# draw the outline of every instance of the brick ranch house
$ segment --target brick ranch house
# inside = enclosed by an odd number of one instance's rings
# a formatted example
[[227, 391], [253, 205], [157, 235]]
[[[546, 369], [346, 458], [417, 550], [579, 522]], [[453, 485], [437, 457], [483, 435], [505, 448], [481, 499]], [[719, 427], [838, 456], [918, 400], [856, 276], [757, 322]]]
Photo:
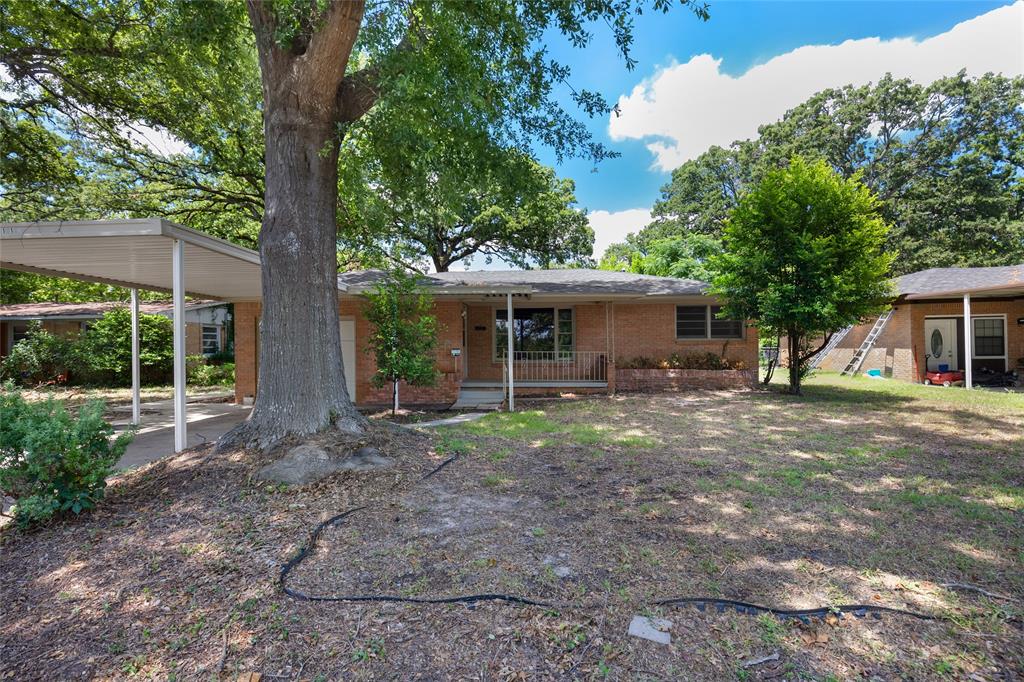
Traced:
[[[47, 303], [16, 304], [0, 306], [0, 358], [7, 356], [14, 344], [24, 338], [35, 322], [43, 329], [59, 336], [76, 336], [107, 312], [118, 307], [126, 307], [127, 303], [113, 302], [64, 303]], [[186, 335], [185, 352], [189, 355], [209, 355], [226, 349], [230, 320], [228, 305], [219, 301], [196, 300], [186, 304], [185, 329]], [[172, 304], [168, 302], [139, 303], [140, 312], [172, 318]]]
[[[452, 405], [501, 400], [507, 363], [508, 304], [512, 300], [513, 373], [516, 396], [566, 392], [582, 393], [752, 386], [757, 382], [758, 340], [756, 329], [742, 321], [718, 319], [719, 301], [705, 293], [707, 286], [704, 282], [599, 270], [552, 270], [453, 272], [426, 275], [422, 284], [431, 295], [433, 312], [438, 321], [437, 355], [438, 381], [433, 387], [400, 387], [402, 404]], [[364, 296], [384, 275], [378, 271], [355, 271], [339, 276], [339, 322], [349, 396], [359, 405], [389, 404], [391, 387], [377, 389], [370, 383], [376, 369], [372, 355], [365, 350], [370, 326], [363, 314]], [[260, 309], [259, 301], [235, 301], [236, 400], [246, 403], [256, 395]], [[626, 368], [637, 357], [656, 359], [710, 353], [723, 358], [738, 369], [724, 370]]]
[[[859, 370], [879, 369], [884, 376], [911, 382], [922, 382], [926, 371], [933, 371], [946, 364], [950, 370], [970, 370], [974, 378], [984, 369], [999, 372], [1024, 369], [1024, 264], [1010, 266], [971, 268], [934, 268], [901, 276], [896, 281], [897, 298], [893, 304], [890, 316], [866, 352]], [[836, 334], [833, 344], [818, 361], [818, 367], [842, 372], [865, 341], [877, 320], [871, 320]], [[965, 317], [969, 321], [970, 335], [966, 334]]]

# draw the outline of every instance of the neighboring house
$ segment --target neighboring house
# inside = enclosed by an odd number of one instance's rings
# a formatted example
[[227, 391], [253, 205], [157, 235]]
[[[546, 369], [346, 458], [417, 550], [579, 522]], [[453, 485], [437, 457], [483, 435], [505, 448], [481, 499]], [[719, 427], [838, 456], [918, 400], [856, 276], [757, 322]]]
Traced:
[[[704, 282], [600, 270], [566, 269], [554, 270], [450, 272], [425, 276], [424, 286], [433, 298], [433, 313], [438, 321], [437, 365], [440, 375], [435, 387], [401, 387], [402, 403], [448, 405], [470, 394], [488, 393], [501, 395], [507, 366], [508, 300], [512, 299], [513, 369], [516, 396], [567, 391], [576, 393], [671, 389], [693, 386], [720, 387], [757, 384], [758, 346], [757, 330], [741, 321], [718, 319], [719, 301], [705, 294]], [[373, 388], [374, 358], [365, 350], [370, 326], [363, 314], [364, 296], [384, 274], [378, 271], [358, 271], [339, 276], [339, 320], [348, 391], [356, 404], [388, 404], [391, 388]], [[254, 397], [257, 389], [260, 302], [236, 301], [234, 310], [236, 377], [236, 397], [240, 401]], [[708, 353], [723, 357], [744, 369], [726, 371], [629, 369], [624, 366], [639, 357], [655, 359]]]
[[[1002, 372], [1020, 368], [1024, 363], [1024, 264], [1011, 266], [972, 268], [934, 268], [902, 276], [896, 280], [897, 298], [893, 305], [891, 315], [874, 341], [866, 351], [858, 371], [878, 369], [886, 376], [912, 382], [922, 382], [925, 371], [935, 371], [943, 364], [951, 370], [966, 370], [968, 361], [966, 349], [969, 344], [971, 369], [976, 381], [983, 370]], [[841, 332], [838, 341], [817, 363], [823, 369], [843, 371], [867, 338], [876, 320], [871, 320]], [[971, 334], [965, 338], [965, 306], [969, 314]]]
[[[126, 307], [128, 303], [116, 302], [89, 302], [85, 303], [39, 303], [17, 304], [0, 306], [0, 357], [7, 356], [14, 344], [24, 338], [33, 324], [38, 323], [44, 329], [54, 334], [64, 336], [77, 335], [108, 311], [118, 307]], [[227, 326], [231, 323], [228, 304], [218, 301], [197, 300], [186, 303], [186, 355], [208, 355], [225, 350], [228, 339]], [[172, 304], [168, 302], [152, 302], [139, 304], [140, 313], [161, 315], [172, 319]]]

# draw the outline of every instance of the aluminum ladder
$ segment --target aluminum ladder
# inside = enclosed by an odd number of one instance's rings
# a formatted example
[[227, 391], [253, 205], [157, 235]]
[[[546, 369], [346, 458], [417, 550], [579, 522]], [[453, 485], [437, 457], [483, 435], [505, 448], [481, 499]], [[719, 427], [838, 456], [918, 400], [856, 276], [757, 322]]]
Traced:
[[849, 362], [841, 373], [843, 375], [851, 375], [856, 373], [862, 365], [868, 352], [874, 344], [877, 338], [881, 333], [894, 312], [893, 308], [889, 308], [885, 313], [879, 316], [863, 342], [854, 354]]
[[849, 326], [834, 333], [824, 348], [811, 359], [809, 365], [812, 368], [817, 368], [826, 356], [833, 350], [834, 350], [850, 331], [854, 326]]

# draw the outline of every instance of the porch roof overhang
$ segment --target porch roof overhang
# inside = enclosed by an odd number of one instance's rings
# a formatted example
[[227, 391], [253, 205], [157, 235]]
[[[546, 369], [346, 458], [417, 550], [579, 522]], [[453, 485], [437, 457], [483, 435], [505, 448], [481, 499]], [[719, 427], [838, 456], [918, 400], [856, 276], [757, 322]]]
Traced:
[[260, 259], [258, 253], [160, 218], [82, 221], [0, 223], [0, 268], [154, 291], [172, 291], [172, 246], [177, 240], [184, 245], [185, 289], [189, 295], [222, 300], [255, 300], [261, 297]]
[[1012, 298], [1024, 296], [1024, 283], [1012, 283], [1000, 286], [979, 288], [960, 288], [947, 291], [910, 294], [904, 296], [905, 300], [912, 301], [944, 300], [960, 298], [967, 294], [976, 299], [991, 298]]

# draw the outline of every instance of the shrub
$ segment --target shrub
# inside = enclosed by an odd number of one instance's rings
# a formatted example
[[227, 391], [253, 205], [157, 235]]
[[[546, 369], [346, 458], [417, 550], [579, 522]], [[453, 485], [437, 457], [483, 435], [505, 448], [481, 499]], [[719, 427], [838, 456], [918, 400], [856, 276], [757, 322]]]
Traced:
[[656, 360], [642, 355], [619, 363], [620, 367], [627, 369], [689, 369], [712, 370], [740, 370], [745, 369], [745, 363], [741, 360], [732, 361], [713, 353], [691, 353], [681, 356], [675, 352], [665, 359]]
[[[129, 385], [131, 378], [131, 314], [129, 308], [116, 308], [107, 312], [83, 335], [80, 343], [86, 371], [86, 380], [90, 383], [121, 386]], [[139, 319], [140, 353], [140, 369], [142, 383], [164, 383], [170, 380], [173, 369], [173, 326], [171, 320], [160, 315], [140, 314]]]
[[223, 362], [219, 364], [212, 363], [209, 359], [201, 355], [194, 355], [186, 357], [187, 383], [197, 386], [234, 385], [235, 376], [235, 365], [231, 362]]
[[15, 519], [21, 528], [36, 524], [66, 513], [78, 514], [93, 508], [104, 495], [107, 478], [133, 436], [130, 432], [111, 438], [114, 428], [103, 419], [104, 403], [93, 401], [81, 407], [74, 417], [60, 401], [28, 402], [9, 384], [0, 389], [0, 491], [16, 500]]
[[37, 324], [29, 330], [28, 336], [15, 344], [8, 355], [0, 364], [0, 379], [15, 381], [24, 385], [36, 385], [48, 382], [62, 382], [67, 381], [69, 370], [79, 365], [76, 359], [78, 355], [75, 339], [56, 335], [40, 328]]

